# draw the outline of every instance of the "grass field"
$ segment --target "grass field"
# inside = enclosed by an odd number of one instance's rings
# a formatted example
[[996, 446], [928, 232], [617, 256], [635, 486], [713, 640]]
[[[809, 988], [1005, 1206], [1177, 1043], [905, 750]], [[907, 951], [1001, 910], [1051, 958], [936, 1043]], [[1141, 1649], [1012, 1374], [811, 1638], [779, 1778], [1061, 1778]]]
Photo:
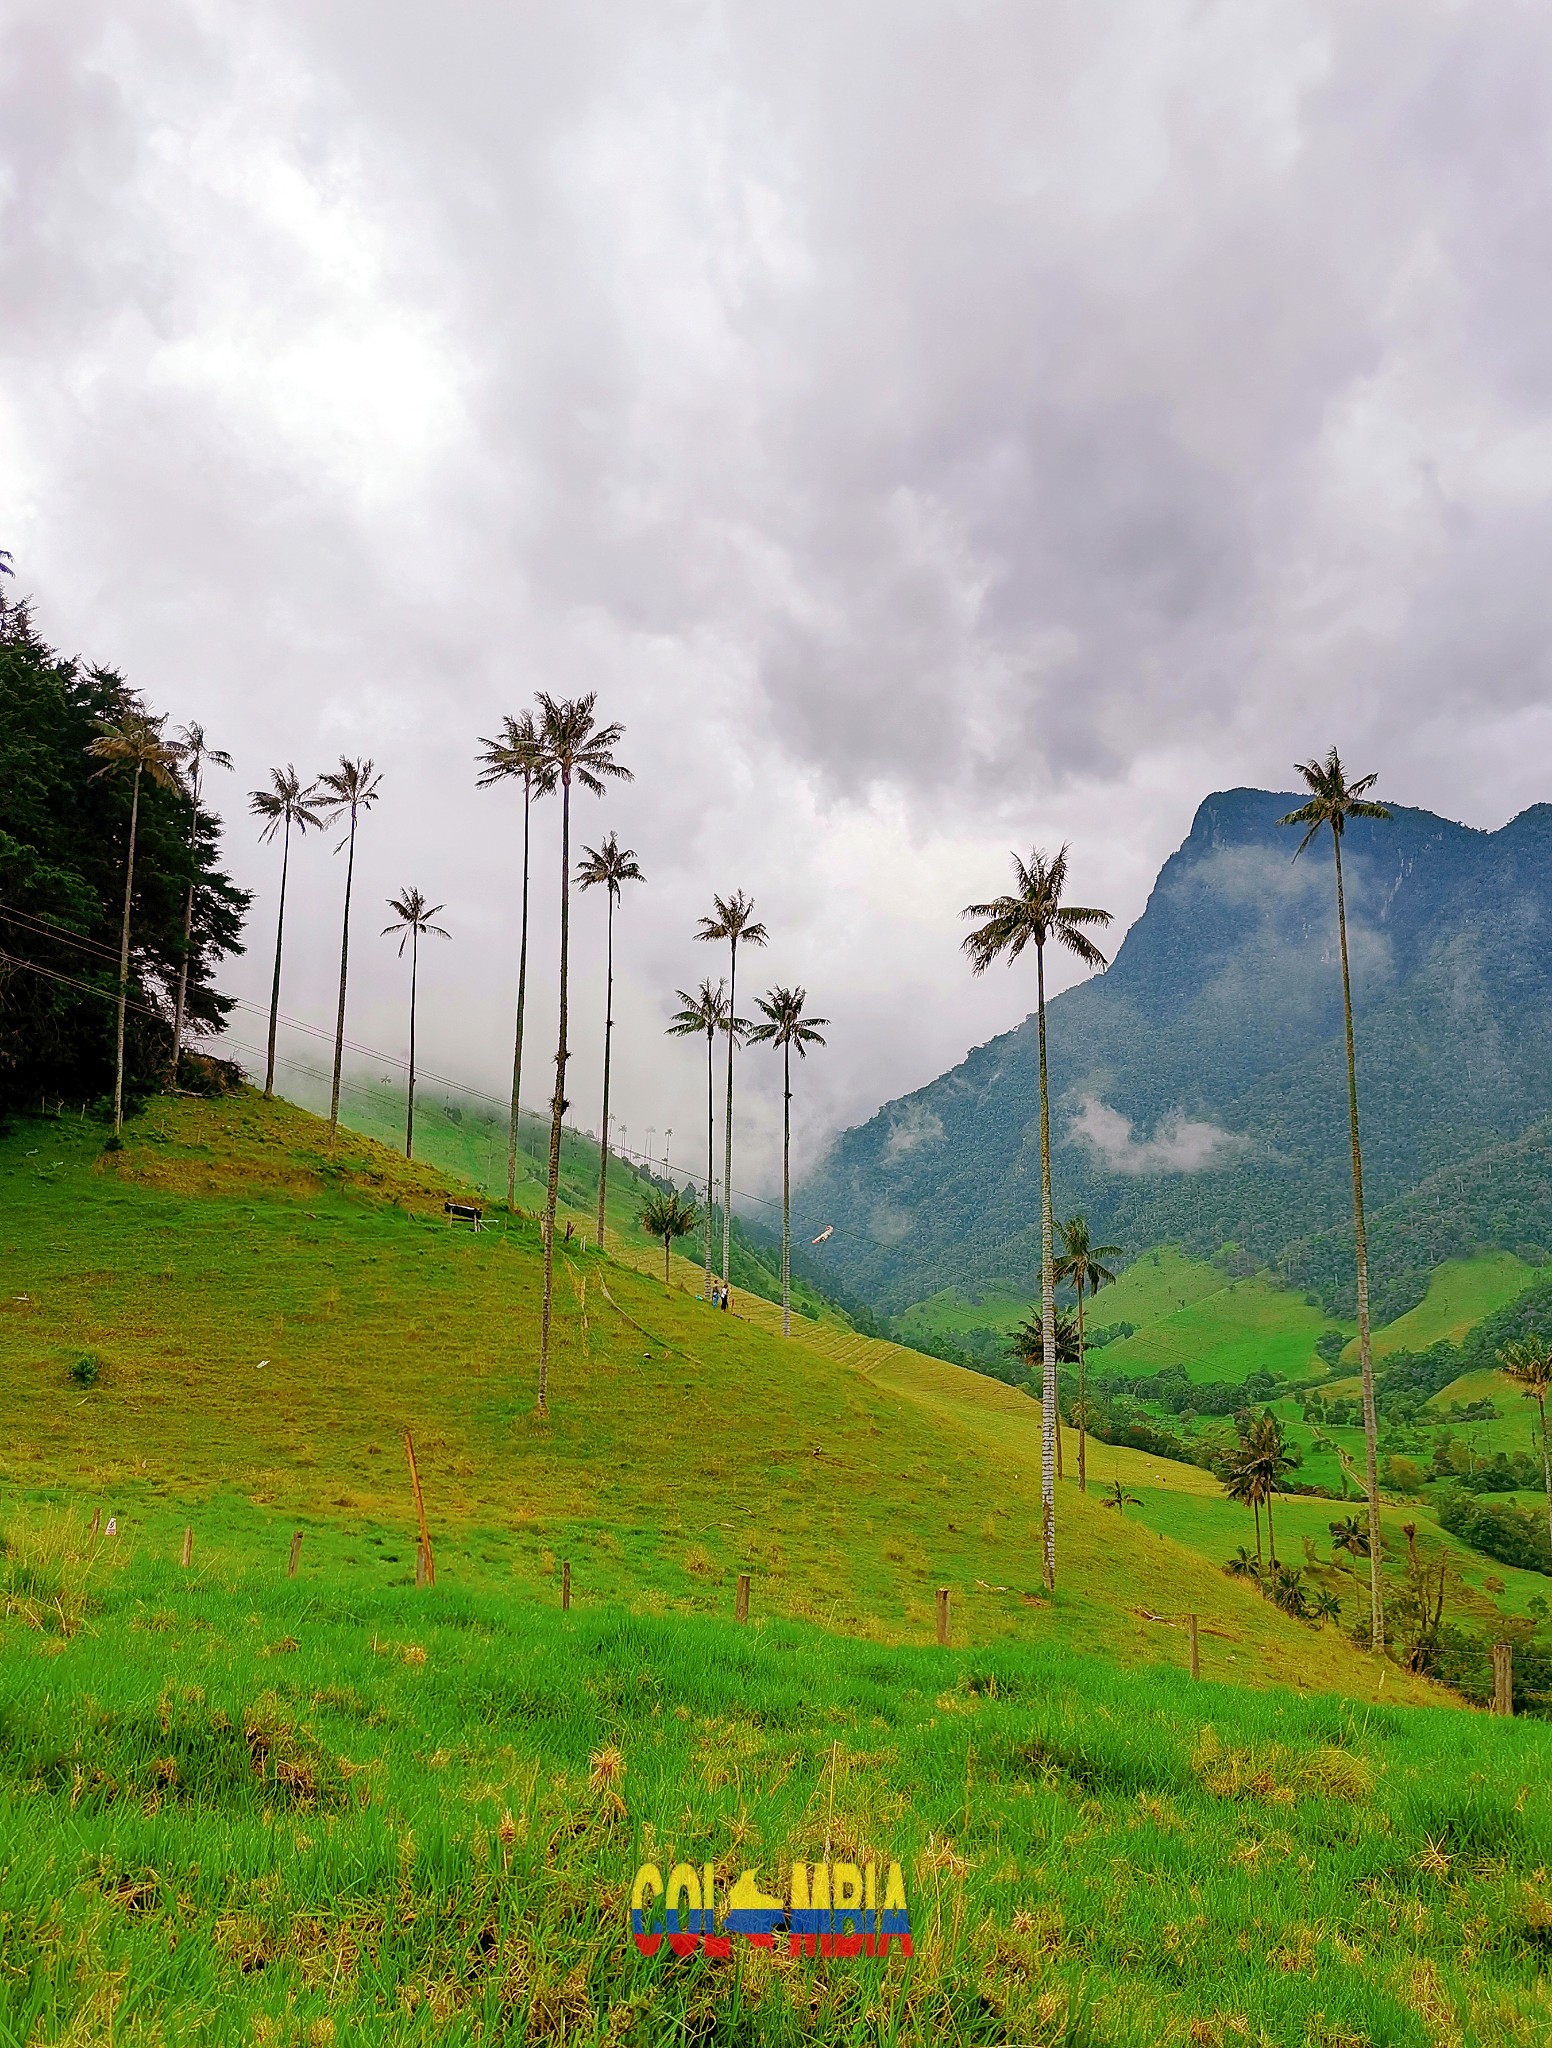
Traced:
[[1338, 1325], [1300, 1296], [1259, 1276], [1229, 1281], [1215, 1269], [1166, 1246], [1139, 1259], [1095, 1299], [1089, 1313], [1095, 1323], [1133, 1322], [1137, 1333], [1108, 1345], [1096, 1357], [1096, 1369], [1138, 1374], [1180, 1364], [1194, 1381], [1239, 1382], [1260, 1369], [1296, 1380], [1325, 1372], [1313, 1346], [1323, 1331]]
[[[1424, 1300], [1403, 1316], [1375, 1331], [1372, 1349], [1377, 1360], [1399, 1351], [1423, 1351], [1441, 1340], [1459, 1341], [1472, 1327], [1520, 1293], [1538, 1274], [1538, 1270], [1507, 1252], [1494, 1252], [1471, 1259], [1445, 1262], [1432, 1274]], [[1343, 1363], [1356, 1365], [1358, 1354], [1355, 1339], [1343, 1354]]]
[[[1551, 2019], [1539, 1963], [1552, 1938], [1548, 1728], [1492, 1724], [1326, 1628], [1295, 1624], [1217, 1567], [1250, 1527], [1203, 1472], [1095, 1444], [1090, 1497], [1061, 1486], [1057, 1594], [1038, 1588], [1038, 1408], [1020, 1391], [834, 1326], [802, 1324], [785, 1344], [765, 1302], [728, 1316], [697, 1300], [697, 1267], [562, 1248], [550, 1417], [534, 1414], [538, 1236], [529, 1220], [449, 1231], [441, 1176], [348, 1133], [331, 1159], [313, 1118], [249, 1093], [215, 1104], [155, 1103], [108, 1155], [96, 1127], [48, 1120], [0, 1139], [0, 1381], [7, 1393], [0, 1688], [0, 2040], [316, 2044], [351, 2041], [764, 2042], [1412, 2043], [1546, 2040]], [[901, 1856], [921, 1939], [910, 1965], [776, 1960], [647, 1965], [626, 1943], [624, 1905], [640, 1859], [714, 1858], [721, 1874], [823, 1855], [826, 1842]], [[413, 1429], [436, 1547], [437, 1586], [418, 1590], [401, 1430]], [[1322, 1541], [1330, 1502], [1280, 1503], [1280, 1548]], [[1186, 1678], [1185, 1610], [1202, 1616], [1203, 1682]], [[936, 1588], [951, 1589], [954, 1648], [932, 1646]], [[753, 1624], [730, 1621], [737, 1573], [753, 1576]], [[1143, 1505], [1107, 1511], [1097, 1489], [1112, 1476]], [[558, 1612], [560, 1562], [571, 1563], [575, 1609]], [[87, 1542], [93, 1507], [119, 1532]]]

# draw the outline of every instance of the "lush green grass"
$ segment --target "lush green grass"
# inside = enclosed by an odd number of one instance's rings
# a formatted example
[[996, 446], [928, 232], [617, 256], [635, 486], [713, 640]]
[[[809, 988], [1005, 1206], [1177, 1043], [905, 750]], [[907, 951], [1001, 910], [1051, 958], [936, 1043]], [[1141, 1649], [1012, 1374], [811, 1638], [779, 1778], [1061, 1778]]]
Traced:
[[[1538, 1270], [1507, 1252], [1493, 1252], [1470, 1259], [1445, 1262], [1432, 1273], [1424, 1300], [1414, 1308], [1373, 1333], [1373, 1355], [1379, 1359], [1400, 1351], [1422, 1352], [1441, 1340], [1459, 1341], [1472, 1327], [1520, 1293], [1538, 1274]], [[1343, 1354], [1344, 1363], [1357, 1364], [1356, 1339]]]
[[[590, 1602], [567, 1617], [534, 1599], [261, 1573], [211, 1543], [189, 1573], [143, 1552], [112, 1571], [84, 1562], [82, 1538], [31, 1514], [11, 1522], [0, 1686], [1, 2022], [9, 2040], [147, 2043], [670, 2042], [1233, 2044], [1539, 2044], [1552, 2022], [1543, 1962], [1552, 1939], [1552, 1728], [1225, 1685], [1232, 1646], [1206, 1635], [1203, 1684], [1168, 1666], [1124, 1671], [1064, 1644], [883, 1650], [794, 1623], [635, 1614]], [[729, 1964], [640, 1960], [626, 1938], [630, 1880], [639, 1862], [714, 1861], [720, 1883], [751, 1867], [773, 1891], [793, 1858], [814, 1861], [898, 1855], [905, 1867], [917, 1954], [911, 1963], [771, 1958], [740, 1949]]]
[[[1311, 1307], [1303, 1297], [1258, 1276], [1231, 1281], [1177, 1253], [1161, 1249], [1158, 1268], [1151, 1267], [1151, 1253], [1099, 1295], [1091, 1312], [1096, 1322], [1134, 1321], [1137, 1334], [1114, 1342], [1096, 1355], [1096, 1369], [1140, 1374], [1179, 1364], [1195, 1382], [1239, 1382], [1258, 1370], [1297, 1380], [1326, 1371], [1313, 1347], [1323, 1331], [1334, 1326], [1319, 1308]], [[1141, 1277], [1133, 1289], [1127, 1284], [1141, 1268]], [[1128, 1301], [1137, 1301], [1139, 1313], [1129, 1312]]]

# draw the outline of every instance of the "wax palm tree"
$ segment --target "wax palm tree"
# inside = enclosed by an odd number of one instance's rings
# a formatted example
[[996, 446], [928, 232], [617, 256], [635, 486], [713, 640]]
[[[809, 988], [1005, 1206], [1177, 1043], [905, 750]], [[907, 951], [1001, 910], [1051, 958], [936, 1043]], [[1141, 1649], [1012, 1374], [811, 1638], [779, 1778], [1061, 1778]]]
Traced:
[[708, 1122], [707, 1127], [707, 1190], [704, 1214], [705, 1240], [705, 1298], [710, 1301], [712, 1281], [712, 1225], [715, 1186], [714, 1171], [714, 1045], [717, 1034], [733, 1027], [725, 982], [719, 979], [714, 989], [708, 978], [694, 995], [680, 989], [675, 994], [683, 1006], [667, 1027], [669, 1035], [690, 1036], [705, 1033], [707, 1049]]
[[129, 968], [131, 907], [142, 777], [165, 789], [178, 791], [177, 756], [161, 734], [166, 718], [149, 716], [133, 698], [115, 721], [99, 723], [99, 736], [87, 745], [87, 755], [104, 763], [95, 775], [129, 775], [132, 779], [132, 802], [127, 844], [125, 885], [122, 914], [116, 1035], [114, 1137], [122, 1133], [125, 1025]]
[[1339, 1622], [1341, 1614], [1341, 1600], [1328, 1589], [1321, 1588], [1308, 1598], [1307, 1609], [1309, 1617], [1317, 1621]]
[[[753, 919], [753, 901], [737, 890], [728, 900], [715, 895], [713, 914], [701, 917], [695, 938], [704, 942], [728, 941], [730, 948], [729, 1011], [736, 1015], [736, 970], [739, 944], [765, 947], [769, 936], [764, 924]], [[725, 1287], [729, 1283], [732, 1198], [734, 1052], [740, 1033], [735, 1027], [727, 1031], [727, 1065], [724, 1144], [722, 1281]]]
[[1242, 1544], [1236, 1547], [1235, 1555], [1228, 1560], [1223, 1568], [1227, 1575], [1243, 1579], [1259, 1580], [1262, 1569], [1259, 1553], [1253, 1558], [1247, 1547]]
[[512, 1091], [509, 1124], [507, 1168], [507, 1200], [509, 1211], [515, 1208], [525, 1014], [526, 980], [529, 923], [531, 799], [554, 792], [555, 777], [540, 745], [539, 733], [531, 710], [504, 718], [500, 738], [482, 740], [484, 765], [476, 786], [487, 787], [506, 780], [521, 780], [523, 791], [523, 848], [520, 938]]
[[750, 1042], [769, 1043], [783, 1052], [783, 1084], [782, 1271], [783, 1335], [790, 1338], [790, 1151], [791, 1055], [794, 1049], [805, 1059], [809, 1046], [826, 1044], [818, 1026], [829, 1024], [828, 1018], [804, 1015], [806, 989], [780, 987], [755, 1000], [766, 1021], [754, 1025], [747, 1033]]
[[624, 731], [618, 723], [600, 726], [595, 719], [595, 692], [574, 700], [556, 700], [540, 692], [537, 734], [543, 773], [561, 790], [562, 815], [558, 1032], [543, 1231], [543, 1294], [537, 1407], [542, 1413], [547, 1407], [549, 1349], [553, 1307], [553, 1239], [558, 1190], [568, 1048], [570, 844], [570, 807], [573, 784], [601, 797], [609, 780], [632, 780], [632, 772], [613, 758]]
[[302, 837], [307, 830], [321, 827], [323, 822], [314, 786], [302, 786], [293, 764], [283, 769], [271, 769], [271, 788], [250, 793], [250, 810], [265, 822], [259, 843], [268, 843], [279, 831], [283, 836], [283, 856], [267, 1045], [265, 1096], [272, 1097], [276, 1054], [276, 1041], [281, 983], [282, 952], [290, 837], [293, 826]]
[[359, 817], [377, 803], [381, 780], [370, 758], [354, 761], [341, 757], [338, 770], [322, 775], [316, 784], [314, 801], [329, 826], [348, 816], [348, 831], [334, 851], [348, 845], [347, 876], [344, 899], [337, 1018], [332, 1078], [329, 1142], [332, 1149], [336, 1142], [346, 1008], [350, 917], [355, 844]]
[[1369, 1541], [1366, 1531], [1356, 1516], [1347, 1516], [1328, 1524], [1334, 1563], [1338, 1553], [1345, 1553], [1349, 1560], [1348, 1568], [1353, 1578], [1356, 1590], [1356, 1559], [1369, 1555]]
[[606, 1005], [598, 1194], [597, 1241], [601, 1249], [605, 1243], [605, 1210], [609, 1146], [613, 965], [612, 938], [614, 909], [621, 899], [622, 885], [628, 881], [645, 881], [633, 849], [620, 849], [615, 833], [611, 831], [598, 848], [584, 847], [584, 858], [578, 869], [579, 890], [602, 885], [607, 892]]
[[648, 1235], [662, 1240], [664, 1253], [664, 1270], [665, 1288], [670, 1282], [670, 1254], [673, 1241], [691, 1233], [700, 1221], [700, 1211], [693, 1199], [673, 1189], [666, 1190], [654, 1189], [647, 1197], [640, 1212], [641, 1227]]
[[431, 921], [443, 910], [443, 905], [429, 905], [418, 889], [410, 888], [387, 900], [396, 920], [383, 930], [382, 935], [400, 934], [398, 954], [401, 959], [406, 943], [410, 944], [412, 959], [410, 1006], [408, 1085], [405, 1153], [408, 1160], [413, 1157], [413, 1127], [415, 1080], [418, 967], [418, 944], [421, 936], [438, 936], [448, 939], [452, 935]]
[[1282, 1425], [1269, 1411], [1259, 1416], [1239, 1418], [1239, 1451], [1224, 1484], [1230, 1498], [1250, 1503], [1256, 1510], [1257, 1554], [1260, 1559], [1259, 1506], [1264, 1502], [1267, 1514], [1267, 1540], [1271, 1566], [1277, 1567], [1272, 1500], [1284, 1476], [1297, 1462], [1288, 1451]]
[[1013, 855], [1016, 892], [965, 908], [964, 917], [983, 920], [962, 942], [977, 975], [1001, 957], [1013, 962], [1032, 944], [1037, 955], [1037, 987], [1041, 1162], [1041, 1275], [1043, 1379], [1042, 1467], [1043, 1577], [1048, 1590], [1055, 1585], [1055, 1525], [1054, 1492], [1057, 1414], [1054, 1276], [1044, 960], [1046, 944], [1060, 945], [1088, 967], [1103, 968], [1107, 961], [1084, 927], [1105, 927], [1112, 921], [1109, 911], [1064, 904], [1068, 849], [1064, 845], [1053, 859], [1033, 850], [1028, 863]]
[[1349, 818], [1388, 819], [1391, 814], [1384, 805], [1366, 796], [1378, 778], [1373, 773], [1350, 783], [1335, 747], [1324, 760], [1297, 764], [1297, 770], [1311, 793], [1308, 801], [1279, 822], [1306, 827], [1295, 853], [1295, 860], [1323, 830], [1329, 828], [1333, 845], [1346, 1049], [1363, 1419], [1366, 1449], [1366, 1488], [1370, 1543], [1371, 1640], [1376, 1650], [1384, 1649], [1384, 1632], [1376, 1416], [1370, 1330], [1369, 1281], [1353, 1017], [1341, 845]]
[[1140, 1498], [1127, 1492], [1119, 1479], [1114, 1479], [1110, 1488], [1102, 1497], [1102, 1505], [1108, 1508], [1115, 1508], [1124, 1520], [1124, 1510], [1127, 1505], [1138, 1506], [1142, 1505]]
[[1540, 1421], [1544, 1490], [1548, 1508], [1549, 1539], [1552, 1539], [1552, 1459], [1548, 1449], [1546, 1407], [1548, 1391], [1552, 1386], [1552, 1348], [1534, 1332], [1523, 1338], [1509, 1342], [1498, 1352], [1499, 1368], [1507, 1378], [1521, 1387], [1523, 1396], [1536, 1400]]
[[168, 745], [179, 764], [189, 790], [191, 805], [188, 846], [189, 870], [183, 925], [183, 943], [176, 995], [170, 1082], [175, 1085], [181, 1053], [185, 1017], [189, 956], [196, 880], [195, 861], [203, 772], [207, 764], [230, 771], [234, 765], [228, 752], [208, 746], [202, 725], [191, 721]]
[[[1022, 1361], [1033, 1371], [1042, 1365], [1044, 1353], [1044, 1336], [1043, 1321], [1038, 1314], [1031, 1314], [1012, 1331], [1008, 1348], [1010, 1355]], [[1078, 1356], [1077, 1317], [1068, 1311], [1058, 1309], [1054, 1321], [1057, 1364], [1076, 1364]]]
[[1121, 1247], [1113, 1245], [1092, 1246], [1086, 1217], [1077, 1213], [1059, 1225], [1063, 1248], [1052, 1269], [1055, 1282], [1072, 1286], [1077, 1298], [1077, 1360], [1079, 1380], [1078, 1443], [1078, 1480], [1080, 1492], [1086, 1492], [1086, 1371], [1084, 1329], [1084, 1295], [1096, 1293], [1102, 1285], [1115, 1282], [1116, 1274], [1104, 1261], [1122, 1256]]

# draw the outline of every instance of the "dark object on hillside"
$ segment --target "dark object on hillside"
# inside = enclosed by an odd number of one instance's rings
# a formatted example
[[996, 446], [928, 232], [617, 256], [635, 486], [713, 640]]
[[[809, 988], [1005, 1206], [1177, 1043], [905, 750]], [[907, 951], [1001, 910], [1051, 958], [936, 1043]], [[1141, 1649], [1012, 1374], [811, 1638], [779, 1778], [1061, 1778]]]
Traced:
[[96, 1354], [83, 1354], [74, 1361], [69, 1370], [69, 1377], [74, 1384], [85, 1389], [90, 1389], [98, 1384], [102, 1374], [102, 1361]]
[[475, 1233], [481, 1232], [482, 1228], [483, 1209], [478, 1205], [458, 1202], [450, 1200], [444, 1203], [444, 1212], [448, 1219], [449, 1229], [455, 1221], [472, 1223]]

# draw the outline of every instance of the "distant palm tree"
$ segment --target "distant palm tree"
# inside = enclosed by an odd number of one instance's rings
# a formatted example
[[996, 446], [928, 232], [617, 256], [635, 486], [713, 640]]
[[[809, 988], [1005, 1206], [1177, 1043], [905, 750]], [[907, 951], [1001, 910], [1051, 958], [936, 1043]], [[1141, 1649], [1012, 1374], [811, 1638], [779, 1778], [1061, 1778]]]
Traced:
[[558, 1190], [568, 1048], [570, 844], [570, 807], [573, 782], [591, 794], [603, 795], [607, 780], [632, 780], [632, 772], [614, 759], [614, 750], [624, 732], [618, 722], [600, 727], [595, 720], [595, 692], [574, 700], [558, 701], [540, 692], [538, 738], [542, 766], [552, 788], [558, 783], [562, 796], [562, 821], [558, 1032], [543, 1232], [543, 1295], [537, 1407], [542, 1413], [547, 1407], [549, 1351], [553, 1308], [553, 1243]]
[[1078, 1475], [1079, 1490], [1086, 1493], [1086, 1372], [1084, 1330], [1084, 1294], [1096, 1293], [1102, 1285], [1114, 1282], [1117, 1274], [1103, 1261], [1123, 1256], [1121, 1247], [1113, 1245], [1092, 1246], [1086, 1217], [1077, 1213], [1059, 1225], [1064, 1250], [1053, 1266], [1054, 1281], [1071, 1285], [1077, 1296], [1077, 1359], [1079, 1378], [1079, 1430]]
[[523, 782], [523, 852], [521, 905], [521, 925], [511, 1107], [509, 1118], [507, 1170], [507, 1209], [515, 1208], [524, 1032], [529, 913], [531, 801], [534, 797], [553, 793], [555, 777], [544, 755], [534, 715], [526, 710], [516, 717], [504, 717], [501, 738], [482, 740], [484, 769], [477, 778], [477, 786], [487, 787], [510, 778]]
[[1124, 1517], [1124, 1508], [1128, 1505], [1138, 1506], [1142, 1505], [1140, 1498], [1125, 1491], [1120, 1480], [1116, 1479], [1112, 1483], [1111, 1487], [1102, 1497], [1102, 1504], [1107, 1507], [1114, 1508]]
[[1356, 1564], [1352, 1561], [1369, 1554], [1369, 1538], [1357, 1516], [1348, 1516], [1328, 1523], [1334, 1562], [1338, 1553], [1345, 1553], [1349, 1559], [1349, 1569], [1356, 1585]]
[[1258, 1556], [1252, 1557], [1247, 1547], [1242, 1544], [1237, 1547], [1235, 1555], [1228, 1560], [1224, 1567], [1225, 1574], [1238, 1578], [1259, 1580], [1262, 1569], [1258, 1544]]
[[381, 780], [370, 758], [352, 761], [342, 756], [337, 770], [318, 777], [314, 800], [329, 826], [348, 815], [348, 832], [335, 851], [349, 844], [343, 913], [337, 1020], [332, 1079], [329, 1141], [331, 1149], [336, 1143], [346, 1008], [350, 917], [355, 842], [359, 816], [376, 804]]
[[1257, 1556], [1261, 1557], [1259, 1510], [1263, 1501], [1266, 1507], [1268, 1548], [1272, 1567], [1277, 1565], [1272, 1505], [1273, 1495], [1279, 1490], [1283, 1476], [1294, 1467], [1296, 1460], [1289, 1454], [1282, 1425], [1269, 1411], [1257, 1417], [1246, 1416], [1239, 1421], [1239, 1445], [1237, 1455], [1223, 1483], [1229, 1497], [1251, 1505], [1256, 1512]]
[[418, 966], [418, 941], [423, 934], [451, 938], [447, 931], [431, 922], [444, 906], [427, 904], [419, 889], [411, 888], [387, 901], [396, 921], [383, 929], [382, 935], [400, 934], [399, 955], [401, 959], [406, 942], [410, 944], [412, 956], [409, 1039], [408, 1087], [405, 1151], [407, 1160], [413, 1157], [413, 1117], [414, 1111]]
[[717, 1033], [735, 1028], [732, 1024], [725, 982], [719, 979], [714, 989], [708, 978], [693, 996], [680, 988], [675, 994], [683, 1006], [668, 1025], [668, 1035], [690, 1036], [705, 1033], [707, 1045], [708, 1122], [707, 1129], [707, 1190], [704, 1214], [705, 1232], [705, 1298], [710, 1301], [712, 1282], [712, 1223], [715, 1187], [714, 1170], [714, 1044]]
[[1335, 747], [1324, 760], [1297, 764], [1297, 770], [1312, 794], [1307, 802], [1283, 818], [1281, 824], [1306, 826], [1294, 858], [1305, 850], [1323, 829], [1329, 828], [1333, 843], [1346, 1047], [1363, 1417], [1366, 1443], [1366, 1483], [1370, 1544], [1371, 1641], [1377, 1650], [1384, 1649], [1384, 1630], [1376, 1416], [1370, 1330], [1369, 1282], [1353, 1019], [1341, 843], [1349, 818], [1388, 819], [1391, 814], [1383, 804], [1366, 798], [1378, 777], [1372, 773], [1349, 783]]
[[206, 763], [229, 771], [234, 767], [230, 754], [209, 746], [201, 724], [190, 722], [168, 746], [178, 760], [189, 787], [191, 805], [188, 846], [189, 872], [183, 923], [183, 941], [176, 996], [170, 1083], [175, 1086], [181, 1053], [185, 1017], [188, 968], [195, 890], [195, 858], [203, 771]]
[[1552, 1539], [1552, 1463], [1547, 1440], [1546, 1404], [1548, 1392], [1552, 1387], [1552, 1348], [1534, 1332], [1523, 1338], [1509, 1342], [1498, 1353], [1499, 1367], [1506, 1377], [1521, 1387], [1524, 1397], [1535, 1399], [1539, 1412], [1545, 1497], [1548, 1505], [1549, 1539]]
[[769, 1043], [782, 1049], [784, 1065], [783, 1122], [782, 1239], [783, 1335], [790, 1338], [790, 1153], [791, 1055], [794, 1048], [805, 1059], [809, 1045], [822, 1045], [826, 1042], [817, 1027], [830, 1023], [827, 1018], [804, 1015], [806, 989], [775, 988], [756, 1000], [766, 1022], [754, 1025], [747, 1034], [750, 1042]]
[[271, 769], [271, 789], [250, 793], [250, 810], [266, 822], [259, 843], [268, 843], [278, 831], [283, 831], [283, 855], [267, 1047], [265, 1097], [273, 1096], [285, 907], [289, 857], [289, 840], [293, 826], [302, 837], [309, 828], [320, 828], [324, 822], [316, 800], [316, 789], [311, 785], [302, 787], [293, 764], [283, 769]]
[[1327, 1589], [1319, 1589], [1310, 1596], [1308, 1602], [1308, 1614], [1314, 1620], [1339, 1622], [1341, 1614], [1341, 1600]]
[[122, 912], [116, 1038], [115, 1105], [114, 1136], [122, 1133], [125, 1024], [129, 967], [131, 906], [136, 850], [140, 790], [143, 775], [162, 788], [178, 790], [177, 757], [162, 735], [165, 717], [150, 717], [133, 699], [115, 722], [101, 722], [98, 738], [88, 744], [87, 754], [103, 763], [96, 776], [126, 774], [132, 776], [132, 803], [127, 846], [125, 887]]
[[[769, 942], [765, 924], [753, 920], [754, 902], [738, 890], [728, 900], [715, 895], [713, 914], [701, 917], [695, 938], [706, 943], [726, 940], [730, 946], [729, 1014], [736, 1014], [736, 971], [739, 943], [763, 947]], [[727, 1067], [725, 1121], [722, 1281], [725, 1287], [729, 1283], [732, 1199], [734, 1072], [734, 1050], [740, 1034], [735, 1027], [727, 1031]]]
[[670, 1284], [670, 1253], [673, 1240], [689, 1234], [700, 1221], [700, 1212], [694, 1200], [673, 1189], [666, 1190], [654, 1189], [648, 1194], [640, 1213], [641, 1226], [647, 1234], [662, 1239], [664, 1254], [664, 1272], [665, 1286]]
[[[1012, 1331], [1008, 1348], [1009, 1354], [1027, 1364], [1032, 1373], [1042, 1365], [1044, 1353], [1043, 1321], [1038, 1314], [1031, 1314]], [[1057, 1364], [1076, 1364], [1078, 1357], [1077, 1317], [1067, 1310], [1057, 1309], [1054, 1321]]]
[[1036, 949], [1041, 1157], [1041, 1269], [1043, 1384], [1042, 1465], [1043, 1575], [1047, 1590], [1055, 1585], [1055, 1524], [1054, 1491], [1057, 1409], [1054, 1277], [1044, 955], [1047, 943], [1059, 944], [1088, 967], [1103, 968], [1107, 960], [1083, 928], [1109, 926], [1111, 912], [1064, 904], [1068, 849], [1064, 845], [1053, 859], [1033, 850], [1028, 863], [1013, 855], [1017, 892], [965, 908], [964, 917], [985, 920], [962, 942], [977, 975], [1003, 956], [1012, 964], [1031, 943]]
[[607, 893], [606, 1006], [598, 1195], [597, 1241], [601, 1250], [605, 1245], [605, 1210], [609, 1145], [613, 967], [612, 940], [613, 916], [625, 881], [645, 881], [633, 849], [620, 849], [616, 836], [611, 830], [599, 848], [583, 847], [585, 857], [578, 867], [578, 889], [604, 885]]

